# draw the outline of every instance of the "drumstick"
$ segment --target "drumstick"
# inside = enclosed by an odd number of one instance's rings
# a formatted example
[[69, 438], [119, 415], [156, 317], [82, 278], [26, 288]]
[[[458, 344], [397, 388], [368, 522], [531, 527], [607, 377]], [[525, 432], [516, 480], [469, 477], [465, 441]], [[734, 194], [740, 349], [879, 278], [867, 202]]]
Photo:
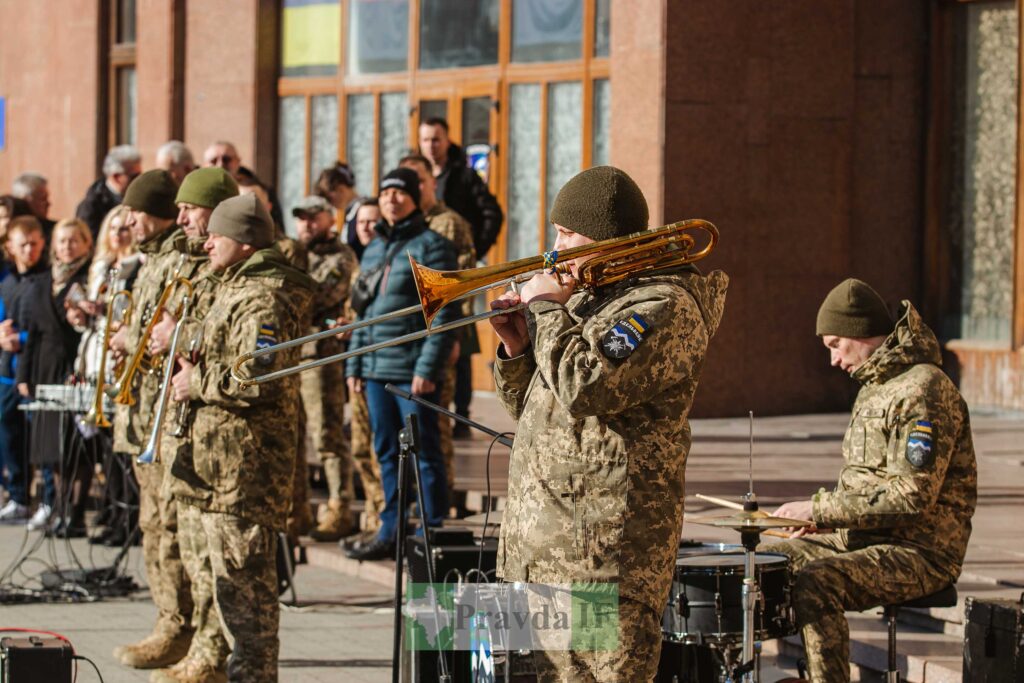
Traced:
[[[698, 493], [694, 495], [700, 499], [709, 502], [728, 508], [742, 510], [744, 505], [727, 500]], [[760, 532], [763, 535], [782, 538], [789, 538], [790, 534], [788, 533], [771, 529], [767, 529]]]
[[743, 510], [743, 506], [744, 505], [727, 500], [698, 493], [694, 495], [699, 499], [716, 504], [723, 507], [739, 510]]

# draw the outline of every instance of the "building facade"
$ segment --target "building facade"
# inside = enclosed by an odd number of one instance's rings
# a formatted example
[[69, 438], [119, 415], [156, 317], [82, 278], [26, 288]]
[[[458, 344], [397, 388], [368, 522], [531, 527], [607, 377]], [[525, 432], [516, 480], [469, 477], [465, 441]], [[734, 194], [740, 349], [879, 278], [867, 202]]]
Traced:
[[[198, 154], [212, 140], [233, 140], [246, 164], [275, 184], [284, 209], [308, 191], [320, 168], [342, 159], [353, 167], [360, 192], [374, 193], [378, 178], [415, 144], [418, 121], [437, 115], [449, 120], [452, 139], [468, 148], [506, 212], [506, 222], [489, 263], [540, 253], [551, 238], [547, 210], [560, 185], [580, 169], [606, 162], [622, 167], [637, 179], [650, 201], [653, 225], [696, 216], [715, 222], [722, 234], [719, 250], [701, 267], [725, 269], [732, 278], [725, 318], [708, 358], [695, 412], [704, 416], [845, 410], [856, 387], [828, 366], [826, 352], [812, 332], [817, 305], [830, 287], [851, 274], [871, 282], [888, 300], [913, 299], [946, 344], [949, 369], [975, 407], [1024, 408], [1024, 302], [1019, 294], [1024, 270], [1018, 214], [1020, 15], [1014, 1], [690, 0], [237, 0], [215, 3], [175, 0], [0, 0], [0, 25], [17, 27], [0, 46], [0, 93], [6, 125], [0, 157], [0, 185], [7, 188], [18, 171], [37, 170], [50, 178], [55, 216], [68, 215], [95, 176], [107, 146], [133, 141], [150, 164], [161, 142], [181, 138]], [[476, 385], [488, 389], [490, 352], [476, 357]], [[483, 347], [493, 350], [494, 340], [481, 325]]]

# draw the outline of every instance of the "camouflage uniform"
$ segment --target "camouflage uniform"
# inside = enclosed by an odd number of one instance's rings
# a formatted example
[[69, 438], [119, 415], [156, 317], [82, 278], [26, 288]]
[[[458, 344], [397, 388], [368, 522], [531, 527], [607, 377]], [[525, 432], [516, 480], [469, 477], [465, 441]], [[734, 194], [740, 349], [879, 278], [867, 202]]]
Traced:
[[[216, 297], [203, 322], [203, 345], [191, 378], [190, 407], [194, 412], [189, 431], [192, 448], [179, 451], [171, 470], [171, 490], [178, 501], [190, 570], [194, 575], [197, 635], [182, 667], [221, 667], [228, 648], [233, 652], [226, 665], [230, 681], [277, 681], [278, 614], [275, 556], [278, 532], [284, 530], [291, 501], [291, 484], [297, 444], [294, 434], [298, 396], [297, 377], [241, 389], [229, 374], [235, 358], [242, 353], [297, 336], [308, 313], [313, 284], [306, 275], [289, 266], [277, 249], [266, 249], [216, 275]], [[263, 373], [296, 363], [297, 350], [288, 350], [249, 364], [247, 371]]]
[[[311, 444], [324, 468], [329, 494], [329, 510], [327, 518], [313, 533], [315, 540], [336, 540], [351, 530], [350, 506], [353, 496], [353, 466], [350, 449], [344, 434], [344, 406], [346, 398], [344, 368], [343, 363], [334, 363], [300, 374], [302, 399]], [[335, 238], [309, 245], [309, 274], [316, 283], [309, 334], [326, 328], [328, 319], [341, 319], [349, 293], [352, 274], [358, 267], [358, 260], [352, 248]], [[334, 336], [304, 345], [301, 355], [304, 361], [338, 354], [344, 350], [345, 342]], [[304, 455], [303, 464], [308, 460]]]
[[[456, 246], [458, 269], [466, 269], [474, 267], [476, 259], [471, 226], [462, 216], [447, 207], [443, 201], [438, 201], [424, 216], [428, 226], [431, 230], [445, 237]], [[448, 488], [450, 495], [455, 492], [454, 457], [454, 449], [452, 437], [453, 427], [451, 418], [439, 414], [439, 434], [441, 450], [444, 457]], [[439, 402], [441, 406], [449, 407], [454, 399], [455, 391], [455, 366], [451, 365], [443, 375]], [[466, 299], [463, 305], [463, 312], [466, 316], [472, 313], [472, 299]], [[468, 334], [464, 329], [459, 332], [460, 348], [469, 341]]]
[[834, 491], [821, 490], [813, 497], [813, 518], [818, 527], [837, 531], [766, 546], [763, 550], [788, 554], [795, 572], [794, 598], [797, 621], [802, 630], [810, 676], [813, 681], [849, 681], [849, 631], [843, 612], [899, 602], [937, 592], [958, 578], [969, 538], [976, 499], [976, 465], [967, 406], [952, 381], [940, 370], [941, 356], [937, 340], [910, 303], [905, 300], [896, 329], [852, 376], [862, 384], [843, 443], [844, 466]]
[[[193, 606], [188, 579], [182, 564], [177, 538], [177, 522], [173, 502], [159, 494], [167, 467], [164, 461], [142, 466], [135, 459], [144, 449], [149, 439], [162, 379], [161, 367], [152, 373], [136, 372], [133, 382], [134, 406], [116, 405], [114, 425], [114, 451], [130, 454], [139, 487], [139, 524], [142, 534], [144, 564], [152, 598], [158, 609], [158, 618], [151, 635], [137, 644], [115, 649], [115, 657], [125, 665], [141, 667], [164, 665], [183, 656], [192, 633], [191, 616]], [[172, 228], [139, 246], [146, 257], [133, 286], [133, 314], [127, 330], [126, 347], [131, 355], [138, 347], [145, 327], [156, 312], [155, 307], [166, 285], [176, 276], [187, 277], [188, 260], [185, 233], [178, 228]], [[173, 295], [168, 301], [168, 308], [177, 307]]]
[[[576, 291], [565, 305], [536, 300], [525, 310], [531, 345], [522, 356], [507, 359], [501, 346], [494, 368], [498, 399], [519, 423], [510, 463], [508, 500], [499, 542], [498, 573], [504, 580], [549, 584], [617, 582], [620, 601], [620, 649], [614, 652], [537, 653], [548, 680], [648, 681], [654, 674], [660, 649], [660, 617], [667, 600], [683, 518], [684, 470], [691, 440], [687, 416], [697, 386], [707, 346], [721, 319], [728, 277], [718, 271], [702, 277], [692, 268], [643, 276], [592, 292]], [[641, 646], [642, 657], [633, 657], [628, 647]]]

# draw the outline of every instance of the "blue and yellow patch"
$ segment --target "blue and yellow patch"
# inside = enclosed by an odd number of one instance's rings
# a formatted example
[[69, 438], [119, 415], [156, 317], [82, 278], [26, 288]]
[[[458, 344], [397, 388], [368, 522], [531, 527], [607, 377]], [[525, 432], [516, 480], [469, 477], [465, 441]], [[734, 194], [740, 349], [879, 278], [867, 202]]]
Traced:
[[917, 420], [908, 436], [905, 455], [908, 462], [915, 468], [922, 468], [931, 464], [934, 459], [932, 449], [934, 428], [931, 422], [926, 420]]
[[552, 251], [546, 252], [543, 255], [544, 262], [543, 263], [543, 268], [546, 270], [551, 271], [556, 265], [559, 253], [556, 249]]
[[[274, 326], [269, 324], [262, 324], [259, 329], [256, 344], [256, 350], [262, 350], [273, 346], [278, 343]], [[275, 354], [274, 353], [258, 356], [255, 360], [262, 365], [269, 365], [273, 362]]]
[[609, 330], [604, 335], [601, 342], [601, 350], [608, 358], [621, 359], [628, 357], [642, 342], [645, 334], [651, 326], [638, 314], [634, 313], [628, 318], [617, 323]]

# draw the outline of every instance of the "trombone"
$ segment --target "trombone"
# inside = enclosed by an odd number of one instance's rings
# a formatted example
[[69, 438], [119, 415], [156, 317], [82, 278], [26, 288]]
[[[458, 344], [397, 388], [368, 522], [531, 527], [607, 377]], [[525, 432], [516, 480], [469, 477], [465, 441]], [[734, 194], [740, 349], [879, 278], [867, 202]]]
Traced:
[[189, 285], [187, 293], [183, 295], [178, 317], [173, 336], [164, 361], [163, 378], [161, 385], [156, 414], [154, 418], [150, 438], [144, 451], [137, 457], [136, 462], [140, 464], [151, 464], [160, 462], [160, 437], [167, 410], [173, 372], [176, 362], [176, 353], [182, 329], [185, 325], [192, 301], [192, 289]]
[[[720, 233], [712, 223], [698, 218], [559, 251], [551, 251], [507, 263], [455, 271], [439, 271], [422, 266], [409, 256], [420, 300], [420, 304], [245, 353], [237, 357], [230, 374], [242, 389], [392, 346], [403, 344], [522, 309], [526, 304], [481, 313], [436, 326], [431, 324], [440, 310], [451, 303], [475, 296], [488, 290], [505, 286], [514, 288], [542, 271], [561, 276], [570, 274], [572, 261], [584, 257], [589, 258], [577, 267], [576, 281], [581, 288], [590, 289], [614, 283], [636, 275], [692, 263], [709, 255], [717, 245]], [[422, 313], [427, 325], [426, 329], [309, 362], [253, 377], [241, 376], [242, 366], [252, 359], [414, 313]], [[706, 233], [706, 241], [700, 249], [694, 251], [697, 241], [692, 232]]]
[[[93, 405], [88, 413], [79, 419], [79, 425], [101, 428], [108, 428], [112, 425], [106, 417], [103, 405], [103, 400], [106, 377], [107, 358], [114, 312], [114, 303], [120, 297], [126, 298], [128, 302], [121, 325], [129, 324], [134, 302], [131, 292], [127, 290], [120, 290], [111, 294], [108, 298], [99, 362]], [[116, 277], [113, 272], [110, 280], [111, 284]]]
[[[182, 277], [175, 276], [170, 283], [165, 286], [133, 354], [127, 363], [123, 372], [116, 383], [105, 389], [107, 395], [113, 398], [116, 403], [123, 405], [134, 405], [135, 399], [132, 395], [132, 386], [135, 375], [140, 369], [147, 350], [153, 329], [162, 316], [162, 311], [178, 284], [187, 290], [187, 296], [191, 298], [193, 294], [192, 282]], [[181, 308], [179, 308], [174, 317], [181, 320]], [[150, 361], [155, 365], [155, 358]]]

